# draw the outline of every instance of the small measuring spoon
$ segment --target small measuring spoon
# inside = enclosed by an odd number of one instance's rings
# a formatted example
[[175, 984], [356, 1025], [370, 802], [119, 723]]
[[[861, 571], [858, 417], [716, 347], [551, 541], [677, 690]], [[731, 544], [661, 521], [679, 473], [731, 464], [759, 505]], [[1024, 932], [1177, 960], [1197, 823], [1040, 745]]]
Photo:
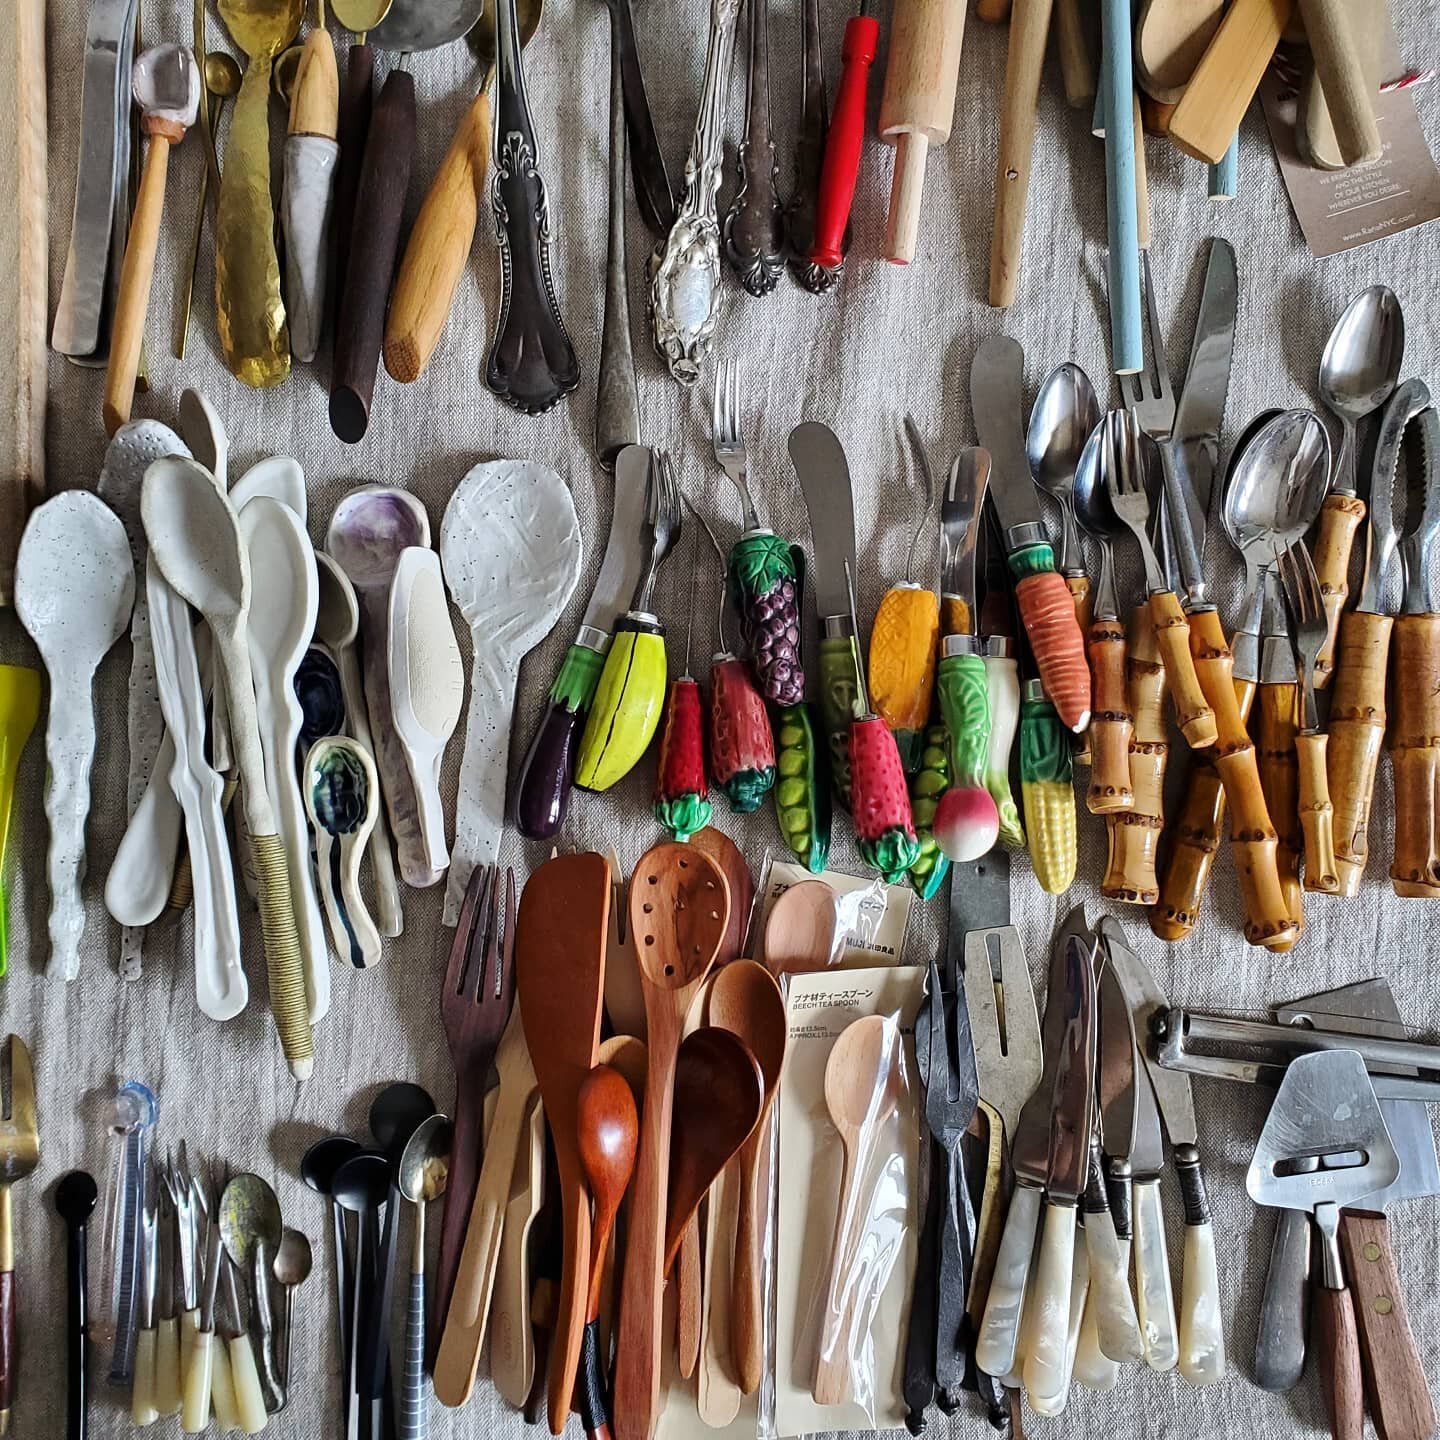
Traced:
[[321, 891], [336, 953], [356, 968], [367, 968], [381, 959], [380, 937], [359, 890], [359, 860], [367, 844], [379, 810], [379, 784], [373, 761], [366, 750], [348, 737], [330, 737], [317, 741], [306, 756], [302, 786], [307, 810], [316, 839]]
[[401, 554], [406, 548], [430, 545], [429, 518], [420, 502], [405, 491], [376, 486], [353, 491], [336, 506], [326, 537], [326, 549], [348, 578], [359, 602], [365, 694], [373, 743], [369, 747], [376, 761], [403, 878], [414, 888], [427, 888], [441, 877], [427, 863], [414, 788], [393, 719], [386, 646], [390, 586]]
[[131, 618], [135, 595], [134, 563], [123, 524], [101, 499], [85, 491], [73, 490], [59, 494], [32, 512], [19, 546], [14, 583], [15, 613], [36, 644], [51, 680], [45, 747], [50, 778], [44, 793], [49, 832], [47, 875], [51, 896], [49, 931], [51, 953], [46, 975], [53, 979], [72, 980], [79, 974], [79, 946], [86, 918], [80, 888], [85, 869], [85, 826], [90, 806], [90, 777], [96, 738], [92, 683], [100, 661], [122, 635]]

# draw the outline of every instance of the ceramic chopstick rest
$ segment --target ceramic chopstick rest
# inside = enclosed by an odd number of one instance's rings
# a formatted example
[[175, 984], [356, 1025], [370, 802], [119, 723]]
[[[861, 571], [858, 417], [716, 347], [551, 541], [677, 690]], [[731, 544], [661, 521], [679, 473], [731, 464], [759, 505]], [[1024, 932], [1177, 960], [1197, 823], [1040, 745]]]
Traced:
[[455, 925], [470, 873], [476, 864], [497, 860], [503, 824], [511, 720], [520, 662], [552, 629], [573, 592], [582, 564], [582, 545], [577, 515], [568, 487], [556, 472], [532, 461], [498, 460], [477, 465], [462, 480], [451, 497], [442, 523], [440, 552], [446, 583], [471, 632], [473, 653], [470, 702], [457, 800], [455, 835], [445, 903], [445, 924]]
[[239, 513], [239, 524], [253, 577], [262, 577], [252, 588], [248, 636], [267, 786], [285, 850], [304, 971], [310, 1022], [313, 1026], [328, 1011], [330, 995], [329, 965], [324, 926], [313, 881], [308, 824], [294, 759], [303, 715], [294, 688], [295, 676], [313, 635], [318, 602], [318, 582], [313, 549], [300, 517], [288, 506], [269, 496], [256, 496]]
[[458, 723], [464, 700], [464, 667], [451, 622], [439, 557], [429, 548], [411, 547], [401, 552], [390, 591], [387, 651], [393, 722], [403, 746], [418, 805], [422, 839], [430, 869], [443, 872], [449, 865], [444, 809], [439, 787], [440, 767], [445, 746]]
[[50, 832], [47, 871], [51, 897], [49, 932], [51, 951], [46, 975], [69, 981], [78, 975], [80, 940], [86, 918], [79, 888], [85, 866], [85, 826], [90, 804], [90, 777], [96, 737], [92, 684], [97, 665], [124, 632], [131, 616], [135, 595], [134, 563], [122, 521], [97, 496], [83, 491], [66, 491], [33, 510], [20, 543], [13, 596], [18, 617], [35, 642], [51, 680], [46, 746], [49, 773], [44, 803]]
[[371, 485], [351, 492], [336, 507], [326, 536], [326, 549], [349, 579], [360, 606], [360, 628], [364, 689], [374, 757], [402, 878], [415, 889], [436, 885], [444, 873], [430, 868], [421, 834], [418, 807], [403, 748], [393, 723], [386, 642], [389, 618], [389, 589], [402, 550], [430, 545], [429, 520], [423, 505], [406, 491]]
[[369, 968], [381, 958], [380, 936], [359, 889], [359, 864], [379, 812], [379, 782], [372, 759], [365, 748], [347, 737], [335, 736], [319, 739], [308, 752], [303, 768], [302, 787], [317, 846], [317, 862], [322, 894], [336, 952], [346, 962], [357, 968]]
[[[150, 636], [149, 608], [144, 579], [148, 546], [140, 516], [140, 493], [145, 471], [153, 460], [170, 455], [189, 456], [190, 450], [171, 428], [151, 419], [124, 424], [109, 442], [96, 491], [118, 514], [129, 540], [137, 579], [136, 601], [131, 619], [131, 662], [127, 708], [129, 759], [126, 802], [131, 821], [106, 878], [105, 901], [110, 915], [122, 925], [120, 960], [121, 978], [134, 979], [141, 973], [143, 929], [162, 913], [171, 887], [181, 828], [181, 810], [168, 784], [148, 785], [165, 742]], [[174, 753], [168, 750], [163, 758], [167, 766]]]
[[167, 727], [168, 769], [162, 783], [176, 794], [184, 811], [192, 884], [196, 1005], [209, 1017], [223, 1022], [242, 1011], [248, 1001], [248, 985], [242, 964], [235, 880], [221, 801], [224, 783], [205, 755], [206, 699], [189, 607], [166, 582], [152, 558], [146, 568], [157, 680]]

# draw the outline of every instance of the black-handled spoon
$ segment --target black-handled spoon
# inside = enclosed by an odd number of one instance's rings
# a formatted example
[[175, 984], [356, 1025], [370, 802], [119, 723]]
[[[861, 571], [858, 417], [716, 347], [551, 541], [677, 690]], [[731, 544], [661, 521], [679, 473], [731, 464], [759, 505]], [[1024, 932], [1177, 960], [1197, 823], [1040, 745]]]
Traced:
[[88, 1221], [96, 1203], [98, 1192], [95, 1178], [86, 1172], [76, 1170], [61, 1178], [55, 1193], [55, 1208], [67, 1225], [67, 1269], [68, 1327], [67, 1333], [68, 1389], [67, 1440], [85, 1440], [88, 1425], [87, 1236]]

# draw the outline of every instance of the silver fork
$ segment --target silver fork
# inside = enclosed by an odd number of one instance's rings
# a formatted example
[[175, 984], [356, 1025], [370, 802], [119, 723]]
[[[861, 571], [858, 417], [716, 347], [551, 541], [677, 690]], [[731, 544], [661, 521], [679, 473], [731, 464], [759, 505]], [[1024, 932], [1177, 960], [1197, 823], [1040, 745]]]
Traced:
[[739, 492], [746, 530], [758, 530], [762, 528], [748, 485], [748, 453], [742, 432], [739, 395], [739, 362], [732, 358], [721, 361], [717, 374], [712, 408], [712, 444], [716, 460]]
[[655, 452], [650, 492], [647, 498], [647, 527], [651, 533], [650, 558], [632, 608], [636, 612], [650, 613], [654, 588], [660, 566], [679, 541], [682, 525], [680, 494], [672, 462], [666, 451]]
[[1314, 678], [1317, 659], [1327, 637], [1328, 625], [1321, 589], [1309, 550], [1299, 541], [1280, 555], [1277, 566], [1291, 618], [1292, 636], [1302, 693], [1302, 720], [1295, 743], [1300, 776], [1300, 818], [1304, 835], [1305, 857], [1304, 889], [1314, 892], [1334, 893], [1340, 890], [1333, 835], [1333, 808], [1328, 789], [1327, 754], [1328, 736], [1320, 730]]

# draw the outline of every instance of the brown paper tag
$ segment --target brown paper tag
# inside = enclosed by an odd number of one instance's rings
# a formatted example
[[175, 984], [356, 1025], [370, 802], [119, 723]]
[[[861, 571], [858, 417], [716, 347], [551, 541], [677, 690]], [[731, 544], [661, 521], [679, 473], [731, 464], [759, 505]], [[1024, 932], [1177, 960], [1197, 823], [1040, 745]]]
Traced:
[[[1333, 255], [1440, 218], [1440, 172], [1429, 152], [1409, 88], [1378, 94], [1375, 111], [1383, 146], [1382, 159], [1369, 166], [1334, 171], [1315, 168], [1300, 153], [1297, 137], [1298, 95], [1291, 75], [1272, 63], [1261, 82], [1260, 95], [1276, 156], [1293, 208], [1309, 248], [1318, 258]], [[1387, 40], [1382, 73], [1393, 77], [1401, 70], [1393, 36]]]

